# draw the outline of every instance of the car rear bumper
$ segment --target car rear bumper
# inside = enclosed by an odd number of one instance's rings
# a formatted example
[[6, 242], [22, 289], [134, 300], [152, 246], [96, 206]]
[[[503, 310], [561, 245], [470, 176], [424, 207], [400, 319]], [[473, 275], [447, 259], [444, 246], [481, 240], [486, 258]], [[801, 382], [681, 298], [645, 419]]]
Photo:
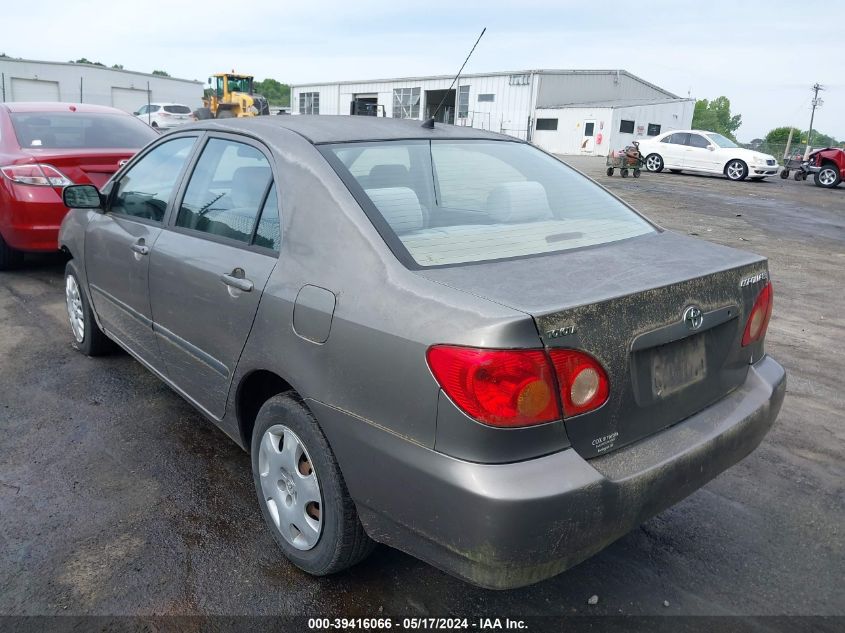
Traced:
[[781, 407], [785, 391], [785, 371], [775, 360], [765, 357], [749, 368], [747, 382], [728, 396], [690, 418], [633, 445], [588, 461], [571, 449], [528, 461], [493, 465], [461, 461], [423, 447], [322, 403], [308, 401], [321, 423], [337, 457], [365, 528], [372, 538], [409, 553], [474, 584], [495, 589], [507, 589], [535, 583], [559, 573], [589, 557], [657, 513], [679, 501], [752, 452], [771, 427]]
[[[58, 234], [61, 223], [68, 211], [61, 199], [60, 194], [53, 187], [41, 187], [12, 185], [0, 194], [0, 233], [7, 244], [15, 250], [31, 252], [43, 252], [56, 251], [58, 247]], [[8, 184], [0, 182], [0, 186]]]

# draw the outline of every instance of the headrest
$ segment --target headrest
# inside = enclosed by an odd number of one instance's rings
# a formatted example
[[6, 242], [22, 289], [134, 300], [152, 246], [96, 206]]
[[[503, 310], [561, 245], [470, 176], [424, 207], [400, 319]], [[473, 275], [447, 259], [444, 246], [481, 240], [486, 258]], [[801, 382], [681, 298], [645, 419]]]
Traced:
[[528, 222], [538, 220], [552, 219], [553, 215], [551, 211], [545, 189], [541, 183], [534, 181], [525, 181], [523, 182], [509, 182], [498, 185], [489, 194], [487, 200], [487, 211], [494, 220], [501, 223], [513, 223]]
[[380, 164], [372, 167], [369, 173], [368, 183], [377, 186], [405, 185], [408, 182], [409, 172], [406, 166], [399, 164]]
[[231, 196], [233, 205], [237, 207], [256, 209], [267, 187], [271, 174], [269, 166], [251, 166], [238, 168], [233, 172]]
[[424, 216], [418, 197], [412, 189], [405, 187], [365, 189], [365, 192], [394, 231], [398, 234], [406, 233], [422, 229], [424, 225]]

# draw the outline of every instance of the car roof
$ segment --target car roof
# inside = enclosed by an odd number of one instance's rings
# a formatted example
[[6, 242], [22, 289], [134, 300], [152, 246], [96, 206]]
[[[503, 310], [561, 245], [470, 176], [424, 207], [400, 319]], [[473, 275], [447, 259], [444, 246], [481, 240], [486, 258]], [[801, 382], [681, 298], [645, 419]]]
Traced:
[[89, 104], [74, 103], [68, 102], [7, 102], [0, 104], [12, 113], [37, 112], [61, 112], [72, 111], [88, 113], [127, 114], [123, 111], [112, 107]]
[[142, 104], [145, 105], [153, 105], [162, 106], [175, 105], [187, 107], [185, 104], [178, 103], [174, 102], [152, 102], [148, 104]]
[[180, 128], [180, 130], [203, 129], [249, 133], [262, 138], [270, 137], [284, 129], [295, 132], [314, 144], [329, 143], [408, 139], [482, 139], [519, 141], [513, 137], [468, 127], [436, 123], [434, 129], [423, 128], [421, 121], [414, 119], [398, 119], [383, 117], [340, 115], [271, 115], [265, 116], [208, 120]]

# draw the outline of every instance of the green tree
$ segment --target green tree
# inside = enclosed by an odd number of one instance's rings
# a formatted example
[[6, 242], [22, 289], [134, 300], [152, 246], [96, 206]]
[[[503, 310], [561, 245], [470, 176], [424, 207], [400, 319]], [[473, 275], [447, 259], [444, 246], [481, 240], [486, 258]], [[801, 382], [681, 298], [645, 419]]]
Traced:
[[278, 106], [290, 106], [290, 86], [271, 78], [267, 78], [262, 81], [255, 81], [254, 88], [257, 93], [267, 98], [269, 103]]
[[710, 101], [706, 99], [697, 100], [695, 105], [692, 123], [693, 128], [719, 133], [731, 139], [736, 141], [734, 134], [741, 124], [741, 114], [731, 115], [730, 100], [724, 95]]
[[124, 66], [120, 64], [115, 64], [111, 67], [112, 69], [123, 70], [124, 68]]
[[167, 77], [170, 77], [169, 73], [165, 71], [161, 70], [152, 70], [152, 75]]
[[70, 63], [86, 64], [98, 66], [106, 66], [100, 62], [95, 62], [91, 61], [84, 57], [81, 58], [76, 60], [70, 60], [69, 64]]

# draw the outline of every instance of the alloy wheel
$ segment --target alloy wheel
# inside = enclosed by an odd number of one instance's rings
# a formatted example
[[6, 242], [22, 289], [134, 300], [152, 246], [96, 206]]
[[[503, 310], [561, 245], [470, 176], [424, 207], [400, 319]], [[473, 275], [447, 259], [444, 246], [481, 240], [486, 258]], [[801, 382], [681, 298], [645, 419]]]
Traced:
[[73, 334], [76, 342], [81, 344], [84, 340], [85, 336], [85, 328], [83, 307], [80, 290], [76, 278], [72, 275], [66, 276], [66, 302], [68, 315]]
[[826, 187], [831, 187], [836, 181], [837, 175], [833, 168], [827, 167], [829, 168], [824, 168], [819, 172], [818, 177], [820, 184]]
[[322, 499], [319, 482], [313, 463], [303, 443], [291, 429], [283, 425], [274, 425], [265, 432], [260, 443], [258, 464], [263, 500], [276, 527], [284, 539], [295, 548], [303, 551], [312, 549], [317, 543], [323, 529]]
[[730, 180], [741, 180], [745, 175], [746, 166], [740, 161], [734, 160], [729, 163], [726, 169], [726, 173]]
[[661, 169], [662, 165], [662, 160], [658, 155], [652, 155], [647, 158], [646, 162], [646, 166], [648, 170], [653, 172]]

